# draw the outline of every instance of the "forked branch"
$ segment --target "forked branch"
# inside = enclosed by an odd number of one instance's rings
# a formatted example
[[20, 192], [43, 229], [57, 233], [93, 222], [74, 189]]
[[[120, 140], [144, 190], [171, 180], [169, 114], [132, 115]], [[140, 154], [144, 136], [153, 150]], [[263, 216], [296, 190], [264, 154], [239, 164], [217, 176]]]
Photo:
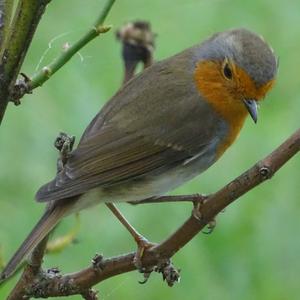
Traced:
[[107, 0], [107, 1], [104, 7], [96, 21], [93, 27], [89, 30], [77, 41], [72, 45], [63, 50], [61, 54], [56, 58], [48, 65], [43, 67], [40, 71], [31, 78], [26, 76], [18, 81], [14, 87], [10, 100], [14, 102], [16, 105], [20, 104], [20, 99], [27, 93], [31, 93], [33, 89], [34, 89], [40, 86], [45, 82], [52, 76], [62, 67], [81, 49], [100, 34], [105, 33], [111, 29], [111, 26], [103, 26], [103, 23], [115, 0]]

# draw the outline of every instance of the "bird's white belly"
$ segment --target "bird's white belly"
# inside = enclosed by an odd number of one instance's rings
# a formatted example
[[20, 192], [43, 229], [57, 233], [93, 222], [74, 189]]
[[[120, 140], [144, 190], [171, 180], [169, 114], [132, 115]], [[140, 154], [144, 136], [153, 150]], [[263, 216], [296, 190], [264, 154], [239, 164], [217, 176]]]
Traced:
[[168, 171], [158, 175], [153, 174], [141, 179], [132, 180], [109, 187], [100, 187], [92, 189], [81, 196], [74, 206], [73, 212], [92, 206], [99, 203], [108, 202], [123, 202], [136, 201], [157, 196], [163, 195], [195, 177], [207, 169], [215, 160], [214, 155], [204, 155]]

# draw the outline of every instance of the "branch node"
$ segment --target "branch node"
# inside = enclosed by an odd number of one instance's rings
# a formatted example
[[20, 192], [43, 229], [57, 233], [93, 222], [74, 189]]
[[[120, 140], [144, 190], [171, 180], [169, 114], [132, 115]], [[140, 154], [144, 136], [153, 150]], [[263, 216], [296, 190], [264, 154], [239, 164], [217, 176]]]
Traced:
[[175, 268], [173, 264], [170, 259], [160, 259], [159, 263], [154, 267], [143, 268], [140, 272], [142, 272], [144, 277], [144, 280], [138, 282], [141, 284], [146, 284], [152, 272], [162, 273], [163, 280], [164, 282], [165, 280], [169, 287], [172, 287], [175, 283], [180, 282], [180, 269]]
[[82, 297], [87, 300], [96, 300], [100, 299], [98, 297], [98, 291], [97, 291], [93, 289], [89, 289], [81, 293]]
[[176, 268], [171, 261], [169, 259], [165, 261], [157, 266], [154, 270], [156, 272], [161, 273], [163, 277], [163, 280], [164, 282], [165, 280], [169, 287], [172, 287], [175, 283], [180, 282], [180, 274], [181, 270]]
[[105, 267], [105, 263], [104, 256], [101, 254], [96, 254], [91, 261], [93, 267], [95, 271], [99, 272], [100, 271], [102, 272], [103, 271]]
[[265, 166], [261, 167], [260, 166], [259, 173], [262, 179], [267, 180], [265, 179], [270, 179], [272, 176], [273, 175], [269, 167]]
[[30, 89], [30, 85], [31, 79], [24, 73], [20, 73], [20, 74], [23, 78], [18, 79], [12, 90], [10, 94], [10, 101], [12, 102], [17, 106], [21, 104], [20, 98], [21, 99], [25, 94], [29, 94], [33, 92]]
[[48, 268], [47, 272], [46, 272], [49, 278], [57, 277], [61, 277], [59, 268], [57, 267], [53, 267], [49, 269]]
[[73, 148], [75, 140], [75, 136], [71, 136], [63, 132], [60, 132], [58, 136], [55, 140], [54, 143], [54, 147], [60, 152], [60, 156], [57, 161], [57, 171], [60, 172], [66, 163], [70, 156], [70, 154]]
[[44, 75], [48, 78], [50, 78], [51, 77], [52, 71], [49, 67], [46, 66], [42, 68], [42, 71]]
[[108, 32], [112, 27], [112, 25], [101, 25], [97, 27], [95, 27], [95, 30], [98, 35], [104, 33]]

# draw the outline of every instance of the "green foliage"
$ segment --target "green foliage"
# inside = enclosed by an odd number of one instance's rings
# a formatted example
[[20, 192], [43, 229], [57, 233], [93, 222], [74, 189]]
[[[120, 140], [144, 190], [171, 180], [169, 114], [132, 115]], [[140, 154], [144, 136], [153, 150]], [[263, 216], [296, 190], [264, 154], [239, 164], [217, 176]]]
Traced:
[[[174, 257], [175, 265], [182, 268], [182, 282], [170, 290], [155, 273], [146, 285], [141, 286], [137, 282], [142, 276], [136, 272], [113, 278], [99, 285], [101, 299], [202, 299], [210, 300], [257, 299], [273, 300], [290, 299], [299, 299], [300, 246], [299, 231], [299, 179], [300, 157], [295, 157], [270, 181], [250, 192], [219, 215], [215, 232], [209, 236], [200, 234]], [[212, 33], [234, 27], [246, 27], [262, 34], [271, 44], [280, 58], [280, 67], [276, 86], [261, 106], [258, 125], [254, 125], [249, 119], [238, 141], [215, 166], [193, 181], [178, 189], [175, 193], [209, 193], [216, 190], [267, 154], [289, 135], [299, 127], [299, 62], [300, 40], [299, 14], [300, 2], [295, 0], [289, 2], [276, 0], [251, 1], [173, 0], [158, 1], [121, 0], [116, 2], [106, 22], [117, 28], [128, 20], [143, 19], [151, 21], [154, 31], [158, 33], [155, 56], [157, 60], [167, 57], [202, 40]], [[43, 211], [43, 205], [34, 202], [33, 197], [38, 187], [54, 176], [57, 154], [53, 146], [54, 139], [60, 130], [76, 135], [78, 139], [86, 126], [99, 109], [116, 91], [120, 85], [123, 71], [120, 56], [120, 46], [116, 41], [112, 30], [86, 47], [44, 85], [25, 97], [21, 106], [17, 108], [10, 104], [0, 131], [0, 241], [6, 261], [29, 231]], [[134, 249], [135, 245], [121, 225], [114, 219], [105, 206], [101, 206], [81, 213], [82, 222], [77, 242], [62, 253], [45, 257], [45, 266], [59, 266], [63, 272], [75, 271], [87, 265], [96, 252], [101, 252], [106, 256], [117, 255]], [[47, 64], [59, 53], [66, 42], [72, 44], [87, 30], [100, 11], [101, 1], [66, 0], [52, 2], [43, 18], [22, 71], [31, 76], [49, 43], [56, 36], [41, 65]], [[191, 213], [191, 204], [163, 204], [132, 206], [123, 204], [119, 206], [132, 223], [152, 241], [161, 241]], [[72, 227], [74, 220], [71, 216], [58, 227], [56, 236]], [[4, 298], [14, 284], [15, 278], [0, 291], [0, 299]], [[82, 299], [74, 296], [67, 299]]]

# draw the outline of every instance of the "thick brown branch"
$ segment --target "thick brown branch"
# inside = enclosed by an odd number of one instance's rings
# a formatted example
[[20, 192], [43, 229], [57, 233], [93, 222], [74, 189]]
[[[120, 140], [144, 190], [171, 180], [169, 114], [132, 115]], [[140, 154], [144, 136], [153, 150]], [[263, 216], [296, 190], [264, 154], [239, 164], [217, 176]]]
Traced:
[[[200, 207], [199, 211], [201, 219], [196, 218], [192, 215], [181, 227], [163, 242], [145, 252], [143, 259], [143, 264], [145, 268], [158, 265], [167, 258], [171, 257], [205, 227], [207, 223], [211, 220], [228, 205], [253, 188], [273, 176], [275, 172], [279, 169], [300, 150], [300, 128], [281, 145], [265, 158], [257, 163], [251, 168], [225, 186], [217, 192], [207, 197], [204, 203]], [[82, 294], [95, 284], [122, 273], [128, 272], [136, 269], [133, 263], [134, 253], [101, 260], [101, 268], [96, 268], [92, 266], [76, 273], [44, 279], [41, 283], [36, 283], [33, 288], [28, 287], [29, 296], [38, 297], [35, 289], [43, 290], [43, 297], [63, 296], [75, 294]]]
[[46, 5], [52, 0], [20, 0], [13, 19], [12, 24], [7, 36], [4, 49], [1, 53], [0, 62], [0, 124], [2, 120], [9, 100], [10, 91], [13, 87], [22, 64], [38, 24], [44, 12]]
[[0, 53], [2, 52], [4, 47], [5, 41], [7, 37], [7, 32], [8, 34], [11, 19], [11, 15], [13, 7], [13, 1], [11, 0], [1, 0], [0, 3]]
[[31, 285], [38, 277], [38, 275], [41, 271], [41, 265], [43, 261], [43, 258], [48, 239], [48, 237], [46, 237], [33, 251], [29, 260], [20, 279], [7, 299], [8, 300], [15, 300], [22, 299], [25, 294], [26, 296], [26, 292], [28, 285]]

